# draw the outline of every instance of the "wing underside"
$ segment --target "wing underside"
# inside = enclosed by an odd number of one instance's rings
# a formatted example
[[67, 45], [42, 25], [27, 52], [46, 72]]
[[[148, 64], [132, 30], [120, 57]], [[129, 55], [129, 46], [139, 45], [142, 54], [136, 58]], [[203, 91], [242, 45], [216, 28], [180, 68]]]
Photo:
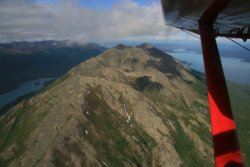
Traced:
[[[174, 27], [190, 31], [198, 34], [199, 32], [198, 22], [202, 15], [206, 10], [209, 6], [213, 0], [162, 0], [162, 4], [164, 15], [165, 20], [167, 25], [174, 26]], [[245, 40], [250, 38], [250, 0], [232, 0], [228, 6], [220, 13], [214, 23], [214, 27], [215, 35], [218, 36], [236, 38], [241, 38]]]

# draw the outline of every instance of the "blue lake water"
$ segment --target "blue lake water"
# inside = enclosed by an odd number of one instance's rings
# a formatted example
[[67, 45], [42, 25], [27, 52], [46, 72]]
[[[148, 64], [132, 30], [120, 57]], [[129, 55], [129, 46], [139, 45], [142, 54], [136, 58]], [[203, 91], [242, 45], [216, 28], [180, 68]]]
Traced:
[[[226, 57], [221, 57], [221, 59], [225, 76], [226, 80], [231, 81], [236, 83], [245, 84], [250, 84], [250, 63], [244, 61], [240, 58]], [[179, 51], [172, 52], [168, 52], [166, 53], [186, 63], [183, 63], [190, 68], [191, 68], [204, 73], [204, 67], [202, 55], [196, 52], [188, 51], [189, 52], [185, 51], [177, 50]]]
[[38, 79], [22, 83], [19, 88], [16, 89], [6, 93], [0, 95], [0, 109], [4, 106], [15, 101], [19, 97], [25, 95], [29, 93], [35, 92], [43, 88], [45, 83], [46, 82], [56, 79], [54, 78], [42, 78]]

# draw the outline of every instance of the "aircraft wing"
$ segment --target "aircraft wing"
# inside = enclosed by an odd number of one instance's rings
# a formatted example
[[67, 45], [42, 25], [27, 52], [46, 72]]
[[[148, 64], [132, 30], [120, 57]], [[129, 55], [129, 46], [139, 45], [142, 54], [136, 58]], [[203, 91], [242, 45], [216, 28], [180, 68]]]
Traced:
[[[230, 4], [223, 10], [220, 13], [214, 23], [214, 27], [215, 35], [218, 36], [234, 38], [242, 38], [245, 42], [245, 40], [250, 38], [250, 0], [231, 0]], [[165, 20], [167, 25], [174, 26], [174, 27], [190, 31], [199, 34], [198, 22], [202, 15], [212, 2], [214, 0], [162, 0], [162, 6]]]
[[217, 45], [215, 38], [218, 36], [232, 38], [240, 38], [244, 41], [250, 38], [250, 0], [162, 0], [162, 5], [164, 17], [168, 25], [172, 26], [199, 34], [201, 42], [207, 83], [208, 97], [210, 112], [211, 131], [212, 131], [214, 153], [215, 159], [215, 167], [222, 167], [230, 166], [234, 167], [243, 167], [244, 165], [243, 159], [238, 140], [236, 130], [236, 125], [233, 117], [225, 79]]

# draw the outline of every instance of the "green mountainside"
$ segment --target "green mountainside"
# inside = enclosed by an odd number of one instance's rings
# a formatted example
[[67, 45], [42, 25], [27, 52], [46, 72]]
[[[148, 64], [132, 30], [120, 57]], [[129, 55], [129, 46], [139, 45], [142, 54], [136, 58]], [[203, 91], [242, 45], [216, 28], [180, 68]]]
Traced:
[[237, 125], [237, 129], [239, 140], [244, 157], [245, 166], [250, 166], [250, 120], [249, 122], [250, 114], [250, 85], [241, 85], [229, 82], [227, 84], [233, 112], [234, 113], [234, 117]]
[[[190, 167], [213, 166], [212, 144], [211, 140], [208, 109], [205, 85], [202, 78], [195, 75], [170, 56], [148, 44], [132, 47], [120, 44], [113, 48], [107, 50], [99, 56], [89, 59], [70, 70], [67, 74], [53, 83], [49, 86], [32, 97], [16, 105], [0, 118], [0, 166], [46, 166], [50, 167], [59, 166], [102, 166], [107, 167], [138, 166], [153, 166]], [[236, 119], [241, 119], [239, 114]]]

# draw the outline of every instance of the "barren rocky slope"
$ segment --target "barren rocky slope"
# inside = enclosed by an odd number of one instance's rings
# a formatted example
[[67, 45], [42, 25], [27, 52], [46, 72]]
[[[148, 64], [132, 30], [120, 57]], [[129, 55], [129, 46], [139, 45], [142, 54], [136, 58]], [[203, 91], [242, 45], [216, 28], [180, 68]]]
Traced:
[[119, 45], [106, 51], [99, 56], [88, 60], [74, 68], [46, 89], [29, 99], [16, 106], [0, 118], [0, 166], [46, 166], [50, 167], [59, 166], [115, 166], [119, 167], [126, 166], [167, 166], [171, 167], [186, 166], [194, 167], [207, 166], [212, 166], [212, 152], [207, 109], [207, 101], [203, 83], [193, 75], [178, 62], [168, 55], [148, 44], [135, 47], [130, 47], [123, 45]]

